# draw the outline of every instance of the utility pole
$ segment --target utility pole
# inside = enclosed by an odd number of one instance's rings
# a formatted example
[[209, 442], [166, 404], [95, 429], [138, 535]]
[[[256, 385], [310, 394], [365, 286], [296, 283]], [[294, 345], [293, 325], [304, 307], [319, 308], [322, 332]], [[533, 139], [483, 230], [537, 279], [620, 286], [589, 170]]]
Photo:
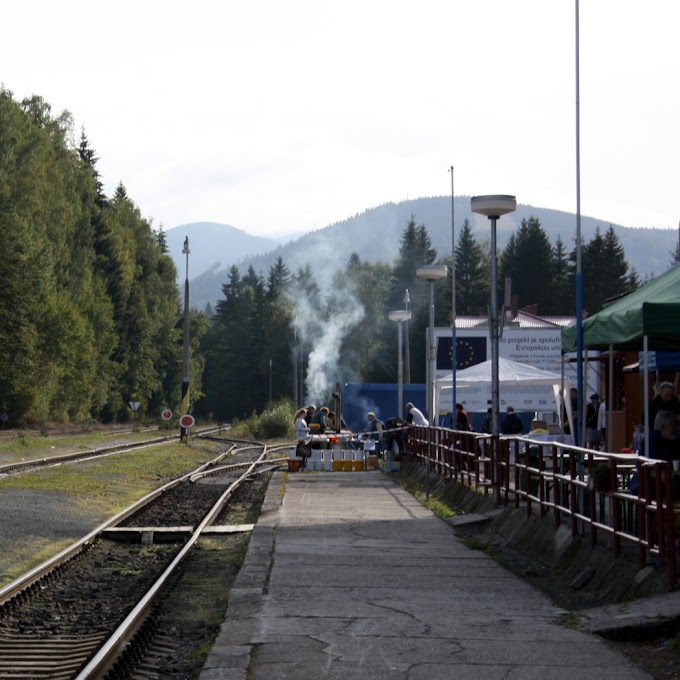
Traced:
[[[186, 266], [185, 287], [183, 317], [183, 363], [181, 397], [180, 418], [189, 412], [190, 361], [189, 344], [189, 290], [188, 259], [190, 252], [188, 235], [185, 239], [182, 252], [186, 257]], [[188, 441], [189, 429], [180, 425], [180, 441]]]

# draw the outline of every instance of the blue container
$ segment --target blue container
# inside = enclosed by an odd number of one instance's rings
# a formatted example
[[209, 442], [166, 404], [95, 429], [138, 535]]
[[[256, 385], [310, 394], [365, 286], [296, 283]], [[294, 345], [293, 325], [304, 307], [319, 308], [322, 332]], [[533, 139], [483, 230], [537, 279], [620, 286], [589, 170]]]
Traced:
[[398, 386], [394, 384], [368, 383], [364, 384], [354, 383], [346, 383], [343, 388], [342, 395], [343, 416], [350, 429], [354, 432], [365, 431], [368, 423], [366, 415], [369, 411], [375, 412], [377, 418], [383, 422], [394, 417], [399, 417], [405, 420], [407, 415], [402, 407], [410, 401], [426, 415], [426, 398], [425, 385], [415, 384], [403, 386], [403, 402], [400, 414], [397, 407]]

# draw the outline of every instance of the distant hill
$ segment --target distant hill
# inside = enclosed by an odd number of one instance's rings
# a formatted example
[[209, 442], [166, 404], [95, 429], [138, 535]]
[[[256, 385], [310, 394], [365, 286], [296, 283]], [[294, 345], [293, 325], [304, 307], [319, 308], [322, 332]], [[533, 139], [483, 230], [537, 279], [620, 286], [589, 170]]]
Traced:
[[254, 236], [240, 229], [228, 225], [211, 222], [196, 222], [179, 226], [165, 231], [167, 247], [178, 271], [178, 280], [184, 281], [186, 274], [186, 261], [182, 252], [185, 236], [189, 238], [190, 251], [189, 266], [189, 279], [196, 279], [211, 272], [228, 270], [230, 266], [247, 258], [266, 253], [277, 247], [280, 243], [273, 239]]
[[[218, 259], [222, 262], [220, 266], [196, 279], [197, 274], [190, 274], [192, 306], [202, 310], [208, 302], [213, 306], [221, 296], [221, 286], [226, 281], [229, 265], [236, 263], [243, 274], [251, 263], [257, 272], [266, 277], [271, 266], [279, 255], [293, 274], [309, 263], [322, 289], [328, 286], [335, 270], [345, 267], [351, 254], [356, 251], [363, 260], [392, 262], [397, 256], [402, 232], [413, 215], [417, 225], [424, 223], [440, 258], [451, 253], [451, 197], [431, 197], [381, 205], [342, 221], [309, 233], [284, 245], [279, 245], [271, 239], [258, 239], [232, 227], [210, 223], [197, 223], [169, 230], [168, 234], [177, 234], [172, 253], [179, 271], [183, 276], [182, 245], [185, 233], [189, 235], [191, 248], [190, 266], [193, 272], [203, 271]], [[676, 230], [631, 228], [613, 224], [630, 266], [635, 268], [641, 278], [660, 274], [668, 268], [678, 240]], [[515, 212], [501, 218], [498, 223], [498, 245], [501, 249], [524, 218], [537, 217], [552, 243], [560, 235], [568, 252], [573, 249], [576, 231], [576, 216], [571, 213], [519, 204]], [[455, 205], [456, 240], [460, 228], [466, 218], [471, 222], [477, 240], [484, 241], [490, 238], [490, 226], [487, 218], [471, 213], [469, 197], [456, 197]], [[585, 242], [590, 241], [598, 225], [603, 233], [612, 224], [606, 220], [581, 216], [582, 236]], [[252, 239], [249, 252], [234, 260], [238, 249], [225, 234], [237, 234]], [[218, 241], [213, 232], [203, 229], [202, 225], [226, 228]], [[271, 249], [256, 249], [268, 241], [275, 244]], [[195, 257], [202, 257], [203, 269], [193, 261]]]

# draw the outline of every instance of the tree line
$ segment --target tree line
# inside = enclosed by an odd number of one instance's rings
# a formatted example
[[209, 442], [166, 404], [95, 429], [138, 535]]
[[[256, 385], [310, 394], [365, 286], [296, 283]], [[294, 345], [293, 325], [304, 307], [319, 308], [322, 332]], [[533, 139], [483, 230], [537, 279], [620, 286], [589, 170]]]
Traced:
[[131, 416], [130, 401], [139, 402], [141, 413], [160, 412], [161, 407], [178, 402], [180, 376], [177, 362], [181, 352], [180, 310], [174, 263], [164, 251], [164, 237], [155, 233], [120, 184], [112, 197], [106, 197], [96, 165], [98, 159], [84, 132], [75, 142], [72, 117], [66, 112], [54, 117], [48, 104], [37, 95], [17, 102], [10, 91], [0, 87], [0, 325], [0, 412], [7, 415], [9, 424], [127, 420]]
[[[300, 403], [307, 399], [329, 402], [335, 381], [396, 382], [397, 333], [395, 323], [388, 321], [388, 311], [403, 308], [407, 290], [412, 319], [405, 325], [411, 357], [411, 383], [425, 382], [425, 329], [429, 322], [429, 285], [415, 275], [419, 265], [439, 262], [448, 265], [448, 278], [435, 285], [435, 325], [450, 325], [452, 285], [451, 255], [438, 259], [425, 225], [417, 223], [414, 215], [402, 231], [398, 256], [394, 262], [370, 264], [354, 252], [342, 271], [336, 272], [330, 290], [321, 292], [308, 267], [292, 274], [280, 257], [271, 268], [267, 280], [250, 267], [244, 277], [233, 265], [200, 347], [205, 360], [205, 396], [197, 403], [197, 411], [225, 418], [246, 415], [268, 403], [270, 387], [272, 399], [293, 395], [297, 375], [305, 376], [305, 383], [297, 395]], [[529, 307], [545, 316], [575, 316], [575, 246], [569, 253], [560, 237], [552, 245], [539, 221], [532, 217], [523, 221], [499, 255], [499, 286], [509, 277], [520, 307]], [[640, 284], [637, 274], [629, 266], [612, 226], [603, 233], [598, 229], [591, 241], [582, 243], [582, 270], [584, 282], [584, 307], [589, 314], [599, 311], [608, 300], [635, 290]], [[486, 316], [490, 298], [491, 255], [488, 241], [477, 241], [467, 219], [459, 231], [455, 248], [456, 312], [459, 316]], [[355, 322], [339, 329], [331, 358], [325, 365], [317, 360], [314, 352], [331, 344], [325, 331], [339, 315], [347, 314], [348, 307], [362, 312]], [[311, 384], [319, 371], [329, 370], [320, 391]]]
[[[15, 102], [12, 92], [0, 87], [0, 415], [6, 413], [12, 423], [124, 421], [132, 417], [130, 402], [139, 402], [140, 416], [156, 418], [163, 408], [177, 409], [181, 400], [182, 314], [174, 264], [167, 254], [163, 229], [155, 231], [120, 183], [111, 198], [105, 195], [97, 166], [98, 158], [83, 131], [77, 139], [69, 113], [54, 116], [48, 103], [36, 96]], [[429, 317], [429, 287], [415, 275], [418, 265], [439, 262], [449, 265], [448, 280], [436, 284], [436, 325], [450, 325], [452, 256], [438, 258], [425, 226], [412, 217], [401, 233], [399, 254], [393, 263], [368, 263], [355, 253], [335, 274], [330, 289], [321, 291], [308, 265], [292, 273], [280, 257], [264, 278], [251, 267], [244, 273], [232, 265], [215, 309], [191, 310], [191, 409], [197, 415], [226, 420], [262, 410], [269, 400], [291, 397], [328, 401], [336, 382], [396, 382], [397, 330], [387, 317], [389, 310], [403, 309], [407, 290], [412, 319], [405, 327], [411, 358], [411, 383], [424, 382], [425, 331]], [[524, 219], [499, 256], [499, 282], [510, 278], [521, 308], [535, 304], [540, 315], [574, 315], [575, 248], [568, 252], [562, 239], [551, 245], [537, 218]], [[635, 289], [639, 284], [612, 227], [581, 246], [585, 309], [596, 313], [607, 300]], [[467, 220], [458, 231], [455, 252], [456, 314], [486, 316], [490, 293], [490, 243], [476, 239]]]

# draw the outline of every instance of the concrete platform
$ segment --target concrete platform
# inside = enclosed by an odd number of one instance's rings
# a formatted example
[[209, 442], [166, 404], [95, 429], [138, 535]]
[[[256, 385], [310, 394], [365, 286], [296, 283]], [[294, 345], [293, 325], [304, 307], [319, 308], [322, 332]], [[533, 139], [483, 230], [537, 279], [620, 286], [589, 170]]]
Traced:
[[282, 501], [279, 472], [270, 484], [264, 511], [252, 535], [245, 562], [230, 595], [226, 619], [199, 678], [204, 679], [263, 680], [333, 678], [499, 680], [648, 680], [652, 677], [606, 647], [598, 637], [558, 625], [557, 620], [565, 612], [481, 552], [467, 548], [448, 524], [440, 520], [381, 472], [321, 473], [288, 474]]

